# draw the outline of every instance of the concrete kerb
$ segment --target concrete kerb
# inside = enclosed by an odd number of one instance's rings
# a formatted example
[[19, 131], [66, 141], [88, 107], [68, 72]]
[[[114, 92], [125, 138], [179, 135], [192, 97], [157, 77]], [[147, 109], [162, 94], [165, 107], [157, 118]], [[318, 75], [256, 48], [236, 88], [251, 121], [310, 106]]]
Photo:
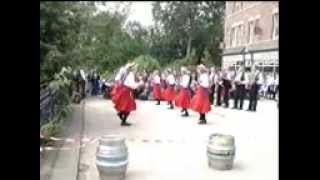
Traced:
[[[41, 156], [40, 157], [40, 179], [43, 180], [47, 180], [51, 178], [53, 170], [56, 165], [57, 160], [58, 158], [58, 154], [59, 154], [62, 147], [64, 146], [65, 142], [61, 142], [63, 143], [57, 143], [55, 147], [55, 151], [47, 152], [45, 148], [46, 147], [42, 147], [43, 151]], [[70, 120], [72, 120], [73, 116], [74, 115], [71, 115], [66, 118], [67, 120], [65, 125], [67, 125], [61, 130], [64, 132], [65, 132], [69, 129], [71, 124]]]
[[[40, 174], [41, 180], [61, 179], [59, 178], [64, 175], [62, 174], [61, 173], [61, 168], [60, 166], [66, 162], [57, 162], [62, 160], [60, 156], [65, 156], [64, 152], [66, 151], [62, 152], [63, 147], [67, 145], [68, 142], [63, 141], [62, 143], [59, 143], [55, 150], [48, 153], [48, 157], [44, 160], [41, 160], [40, 163], [42, 163], [40, 167]], [[80, 137], [80, 139], [82, 138], [84, 121], [84, 111], [85, 101], [82, 101], [80, 105], [80, 112], [79, 114], [79, 109], [76, 107], [71, 107], [73, 108], [73, 112], [71, 116], [69, 117], [71, 121], [66, 123], [66, 125], [64, 129], [63, 130], [64, 134], [63, 135], [67, 137], [71, 135], [71, 133], [76, 136]], [[80, 152], [81, 141], [76, 141], [76, 143], [72, 148], [74, 152], [69, 155], [73, 154], [76, 156], [70, 160], [74, 159], [74, 162], [67, 162], [73, 164], [68, 164], [68, 166], [74, 166], [74, 168], [71, 167], [70, 170], [74, 169], [76, 171], [70, 172], [68, 172], [69, 176], [66, 178], [73, 180], [71, 179], [77, 180], [79, 162]], [[80, 121], [80, 125], [77, 121], [77, 117]], [[74, 127], [71, 126], [76, 126]]]
[[80, 140], [78, 145], [79, 145], [77, 149], [78, 151], [77, 156], [76, 160], [77, 158], [77, 165], [76, 180], [80, 179], [79, 178], [80, 163], [81, 161], [80, 162], [81, 154], [81, 149], [83, 148], [80, 148], [82, 144], [81, 138], [82, 140], [83, 136], [83, 135], [85, 127], [84, 128], [85, 122], [85, 103], [86, 99], [85, 98], [82, 102], [81, 107], [81, 122], [80, 133], [80, 137], [79, 135]]

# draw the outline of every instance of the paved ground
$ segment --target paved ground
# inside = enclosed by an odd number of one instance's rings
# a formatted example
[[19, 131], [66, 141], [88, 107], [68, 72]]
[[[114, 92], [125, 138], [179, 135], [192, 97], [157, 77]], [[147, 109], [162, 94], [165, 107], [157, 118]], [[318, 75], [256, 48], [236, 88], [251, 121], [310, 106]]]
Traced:
[[[166, 103], [156, 106], [154, 102], [146, 101], [137, 101], [138, 110], [132, 113], [128, 121], [134, 124], [130, 127], [122, 127], [119, 125], [120, 121], [116, 115], [111, 101], [98, 98], [90, 98], [86, 100], [85, 113], [84, 134], [85, 138], [94, 139], [105, 134], [121, 134], [127, 137], [127, 144], [129, 151], [129, 165], [126, 180], [193, 180], [197, 179], [206, 180], [212, 179], [227, 180], [237, 180], [241, 179], [248, 180], [274, 180], [278, 179], [278, 111], [276, 102], [272, 101], [260, 101], [258, 105], [258, 111], [254, 113], [252, 112], [213, 107], [213, 111], [207, 115], [208, 125], [198, 125], [198, 114], [190, 112], [190, 117], [185, 118], [180, 116], [180, 109], [168, 110]], [[230, 171], [219, 171], [210, 169], [207, 164], [206, 147], [206, 141], [209, 135], [217, 132], [230, 134], [235, 136], [236, 144], [236, 153], [234, 169]], [[78, 179], [83, 180], [98, 180], [99, 178], [97, 169], [95, 165], [95, 154], [97, 141], [92, 141], [80, 149], [80, 169]], [[247, 107], [247, 101], [244, 106]]]
[[60, 144], [53, 147], [47, 147], [43, 155], [40, 159], [40, 180], [77, 180], [79, 155], [81, 132], [83, 125], [83, 121], [82, 116], [84, 105], [80, 104], [78, 105], [72, 105], [73, 110], [74, 110], [72, 115], [66, 119], [64, 126], [63, 132], [60, 137], [60, 138], [68, 140], [65, 142], [61, 140], [57, 140], [56, 143]]

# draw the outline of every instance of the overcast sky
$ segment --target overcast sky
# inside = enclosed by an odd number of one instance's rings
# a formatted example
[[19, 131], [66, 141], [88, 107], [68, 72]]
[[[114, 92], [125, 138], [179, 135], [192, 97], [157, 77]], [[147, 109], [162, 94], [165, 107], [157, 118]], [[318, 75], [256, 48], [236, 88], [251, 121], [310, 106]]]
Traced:
[[[131, 1], [132, 5], [131, 3], [130, 13], [128, 18], [127, 21], [131, 21], [135, 20], [139, 22], [144, 26], [149, 26], [153, 24], [152, 9], [151, 1], [139, 1], [133, 2]], [[119, 5], [118, 9], [127, 5], [125, 4], [129, 2], [123, 1], [124, 2], [118, 1], [110, 1], [112, 2], [107, 2], [107, 6], [109, 7], [104, 7], [100, 5], [99, 4], [98, 9], [103, 10], [108, 10], [113, 11], [116, 7], [116, 5]], [[125, 2], [127, 2], [126, 3], [122, 3]]]

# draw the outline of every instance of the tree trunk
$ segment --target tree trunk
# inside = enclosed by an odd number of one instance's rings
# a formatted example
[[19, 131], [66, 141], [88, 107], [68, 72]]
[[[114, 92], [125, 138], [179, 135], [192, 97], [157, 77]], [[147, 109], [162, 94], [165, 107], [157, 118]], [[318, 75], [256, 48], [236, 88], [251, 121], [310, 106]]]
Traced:
[[191, 50], [191, 46], [192, 38], [193, 37], [189, 36], [187, 47], [186, 58], [190, 57]]

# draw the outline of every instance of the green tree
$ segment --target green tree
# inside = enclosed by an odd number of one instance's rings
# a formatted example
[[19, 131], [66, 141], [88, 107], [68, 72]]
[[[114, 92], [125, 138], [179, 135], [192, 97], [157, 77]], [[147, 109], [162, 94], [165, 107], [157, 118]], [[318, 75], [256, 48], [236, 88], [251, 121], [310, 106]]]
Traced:
[[199, 64], [204, 55], [203, 53], [206, 48], [210, 51], [211, 57], [218, 57], [219, 53], [219, 43], [222, 39], [223, 35], [223, 30], [224, 2], [214, 1], [203, 1], [193, 2], [175, 1], [173, 2], [157, 2], [153, 3], [153, 16], [156, 22], [155, 24], [166, 34], [169, 47], [174, 48], [172, 57], [178, 57], [180, 53], [184, 53], [186, 58], [190, 56], [193, 48], [196, 50], [197, 60]]

